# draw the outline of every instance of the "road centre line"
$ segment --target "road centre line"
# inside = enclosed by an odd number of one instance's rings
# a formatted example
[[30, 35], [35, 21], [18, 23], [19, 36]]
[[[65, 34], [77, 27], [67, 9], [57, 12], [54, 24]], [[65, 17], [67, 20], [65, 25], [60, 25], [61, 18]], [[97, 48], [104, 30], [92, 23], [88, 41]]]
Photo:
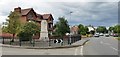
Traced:
[[108, 43], [104, 43], [103, 41], [100, 42], [101, 44], [112, 45]]

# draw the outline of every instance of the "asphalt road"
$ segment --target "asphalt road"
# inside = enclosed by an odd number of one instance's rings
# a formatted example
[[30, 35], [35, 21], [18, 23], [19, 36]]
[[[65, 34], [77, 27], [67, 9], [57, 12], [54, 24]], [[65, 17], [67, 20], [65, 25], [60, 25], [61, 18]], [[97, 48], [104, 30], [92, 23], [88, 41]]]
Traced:
[[114, 37], [107, 37], [101, 36], [99, 37], [92, 37], [88, 43], [86, 43], [86, 44], [83, 48], [83, 54], [81, 55], [118, 55], [118, 40], [114, 39]]
[[57, 49], [26, 49], [12, 48], [5, 48], [7, 47], [2, 48], [2, 54], [5, 55], [118, 55], [118, 41], [112, 37], [105, 37], [101, 36], [103, 37], [96, 37], [88, 38], [91, 40], [88, 42], [83, 46], [81, 46], [73, 48], [69, 48]]

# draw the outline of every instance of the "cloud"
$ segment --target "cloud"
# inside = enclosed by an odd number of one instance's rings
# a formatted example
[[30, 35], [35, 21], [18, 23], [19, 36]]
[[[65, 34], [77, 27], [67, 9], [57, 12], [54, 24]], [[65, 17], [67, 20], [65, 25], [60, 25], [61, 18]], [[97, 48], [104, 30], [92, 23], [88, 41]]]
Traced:
[[[90, 24], [96, 26], [104, 25], [106, 26], [110, 26], [116, 24], [118, 20], [118, 13], [117, 15], [118, 9], [117, 9], [118, 7], [117, 2], [111, 2], [110, 1], [113, 1], [113, 0], [110, 0], [109, 1], [109, 2], [106, 2], [105, 1], [108, 1], [109, 0], [107, 0], [102, 1], [104, 0], [99, 0], [101, 1], [97, 2], [94, 0], [87, 1], [89, 0], [86, 1], [88, 2], [81, 0], [83, 1], [77, 2], [64, 2], [66, 1], [62, 2], [51, 2], [48, 0], [47, 0], [48, 2], [43, 1], [45, 0], [23, 0], [25, 1], [21, 0], [14, 0], [16, 1], [11, 0], [7, 1], [9, 0], [1, 0], [0, 4], [0, 8], [3, 8], [1, 9], [0, 10], [0, 17], [2, 17], [0, 21], [1, 21], [0, 23], [5, 22], [2, 20], [5, 20], [9, 14], [11, 10], [12, 10], [16, 7], [20, 6], [22, 9], [27, 8], [33, 8], [36, 12], [41, 14], [46, 13], [50, 13], [52, 14], [54, 18], [54, 22], [57, 22], [58, 21], [58, 17], [65, 16], [68, 21], [70, 25], [76, 25], [81, 23], [82, 24], [88, 25]], [[71, 10], [73, 13], [70, 15]], [[118, 0], [114, 0], [115, 1], [119, 1]], [[50, 0], [53, 1], [55, 0]], [[62, 1], [64, 0], [60, 0]], [[71, 16], [71, 20], [70, 18]], [[90, 2], [91, 1], [93, 2]]]

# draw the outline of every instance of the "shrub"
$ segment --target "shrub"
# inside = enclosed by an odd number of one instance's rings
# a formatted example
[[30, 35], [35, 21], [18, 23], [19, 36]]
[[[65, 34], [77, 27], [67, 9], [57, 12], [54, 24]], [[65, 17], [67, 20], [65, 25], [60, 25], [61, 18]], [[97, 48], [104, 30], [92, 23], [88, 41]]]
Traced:
[[18, 35], [18, 36], [21, 42], [22, 41], [31, 41], [32, 39], [32, 34], [25, 32], [21, 31]]

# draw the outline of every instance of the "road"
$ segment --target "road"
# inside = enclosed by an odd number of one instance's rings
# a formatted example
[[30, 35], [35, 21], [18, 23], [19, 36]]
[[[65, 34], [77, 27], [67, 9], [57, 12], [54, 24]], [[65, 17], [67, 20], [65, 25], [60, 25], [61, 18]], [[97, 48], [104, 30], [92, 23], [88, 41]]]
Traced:
[[118, 55], [118, 40], [117, 40], [112, 37], [106, 37], [103, 36], [99, 37], [92, 37], [88, 43], [83, 47], [83, 55]]
[[96, 37], [88, 38], [91, 40], [88, 42], [83, 46], [82, 46], [71, 48], [56, 49], [27, 49], [13, 48], [8, 48], [4, 47], [3, 50], [2, 54], [5, 55], [118, 55], [118, 41], [112, 37], [106, 37], [102, 36], [100, 37]]

